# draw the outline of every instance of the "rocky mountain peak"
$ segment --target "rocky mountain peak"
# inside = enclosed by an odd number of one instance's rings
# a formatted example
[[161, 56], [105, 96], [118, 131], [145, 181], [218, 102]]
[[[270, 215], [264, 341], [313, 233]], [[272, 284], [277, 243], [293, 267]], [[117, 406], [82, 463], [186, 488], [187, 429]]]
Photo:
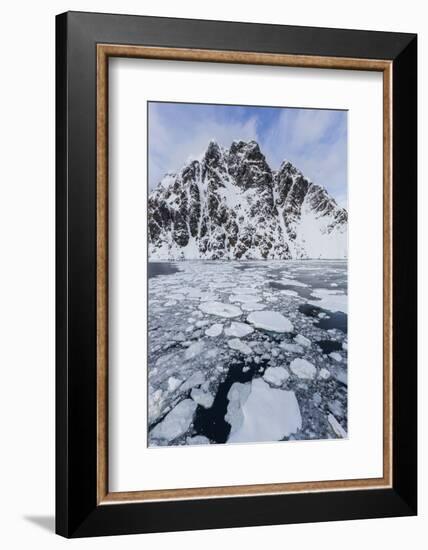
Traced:
[[241, 140], [233, 142], [228, 152], [228, 170], [230, 174], [236, 181], [237, 185], [245, 189], [263, 186], [267, 186], [271, 185], [272, 179], [272, 172], [257, 142], [253, 141], [246, 142]]
[[176, 174], [168, 174], [150, 194], [148, 208], [150, 257], [164, 259], [208, 258], [215, 259], [242, 259], [265, 258], [281, 259], [313, 257], [330, 258], [347, 257], [347, 211], [340, 207], [322, 186], [311, 183], [295, 166], [285, 160], [277, 171], [272, 171], [257, 141], [234, 140], [229, 149], [223, 149], [215, 140], [211, 140], [202, 159], [190, 162]]
[[236, 154], [244, 155], [248, 157], [251, 155], [255, 155], [257, 157], [261, 155], [259, 144], [254, 140], [246, 141], [240, 140], [236, 140], [232, 142], [229, 151], [229, 153], [233, 155], [238, 155]]
[[222, 159], [223, 155], [222, 149], [217, 142], [212, 138], [209, 143], [206, 151], [204, 157], [204, 162], [208, 164], [218, 163]]
[[286, 161], [284, 160], [281, 164], [279, 169], [278, 172], [280, 174], [288, 174], [294, 176], [298, 174], [301, 175], [303, 174], [288, 160]]

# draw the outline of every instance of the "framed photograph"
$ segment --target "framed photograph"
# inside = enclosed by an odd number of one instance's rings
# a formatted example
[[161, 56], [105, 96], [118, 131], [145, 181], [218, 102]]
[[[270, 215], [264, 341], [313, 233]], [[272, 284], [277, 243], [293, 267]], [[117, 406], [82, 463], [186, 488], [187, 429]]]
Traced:
[[417, 510], [416, 327], [416, 98], [417, 36], [409, 34], [68, 12], [57, 16], [57, 411], [57, 534], [74, 537], [415, 515]]

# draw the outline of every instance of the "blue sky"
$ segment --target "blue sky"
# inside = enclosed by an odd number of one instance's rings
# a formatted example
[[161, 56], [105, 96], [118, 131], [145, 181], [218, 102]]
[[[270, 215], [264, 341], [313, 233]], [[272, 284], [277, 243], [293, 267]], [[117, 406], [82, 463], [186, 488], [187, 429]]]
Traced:
[[150, 189], [154, 188], [166, 172], [179, 170], [187, 161], [201, 156], [212, 138], [224, 147], [228, 148], [233, 140], [256, 140], [272, 169], [277, 169], [283, 160], [289, 160], [311, 180], [324, 186], [337, 201], [341, 205], [346, 207], [347, 199], [347, 111], [309, 109], [293, 109], [277, 107], [256, 107], [196, 104], [163, 103], [149, 102], [149, 181]]

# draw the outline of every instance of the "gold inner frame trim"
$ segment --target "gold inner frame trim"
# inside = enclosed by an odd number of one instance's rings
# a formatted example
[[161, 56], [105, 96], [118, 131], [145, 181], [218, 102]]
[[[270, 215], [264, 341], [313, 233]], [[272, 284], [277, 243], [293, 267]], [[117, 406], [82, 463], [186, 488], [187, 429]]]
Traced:
[[[103, 44], [97, 44], [97, 244], [97, 447], [97, 503], [102, 506], [111, 503], [232, 497], [258, 495], [384, 488], [392, 487], [392, 414], [393, 410], [392, 395], [392, 62], [381, 60], [245, 52]], [[263, 484], [232, 486], [120, 492], [109, 492], [108, 483], [108, 61], [109, 57], [119, 57], [263, 65], [351, 70], [376, 71], [383, 73], [383, 476], [379, 478]]]

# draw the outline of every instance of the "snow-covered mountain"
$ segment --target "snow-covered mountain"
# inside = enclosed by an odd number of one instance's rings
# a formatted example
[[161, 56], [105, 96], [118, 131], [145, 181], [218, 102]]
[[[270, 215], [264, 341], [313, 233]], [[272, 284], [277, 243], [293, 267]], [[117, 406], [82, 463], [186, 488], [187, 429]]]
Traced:
[[212, 140], [201, 159], [192, 161], [176, 173], [168, 173], [150, 194], [148, 203], [149, 259], [154, 260], [208, 259], [260, 259], [347, 258], [347, 211], [339, 206], [323, 187], [311, 182], [289, 162], [283, 162], [277, 171], [271, 170], [256, 141], [234, 141], [228, 150], [223, 148]]

